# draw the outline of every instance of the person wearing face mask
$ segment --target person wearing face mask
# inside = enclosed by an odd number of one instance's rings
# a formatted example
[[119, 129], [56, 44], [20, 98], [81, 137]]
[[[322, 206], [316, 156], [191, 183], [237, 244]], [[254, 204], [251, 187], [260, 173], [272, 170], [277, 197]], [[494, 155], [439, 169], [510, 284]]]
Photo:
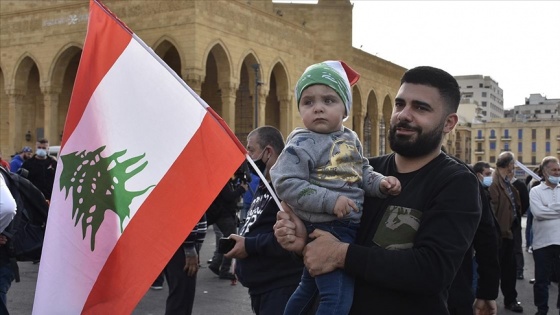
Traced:
[[[534, 303], [538, 310], [537, 315], [547, 314], [548, 310], [548, 303], [550, 278], [554, 269], [560, 270], [560, 264], [558, 258], [560, 254], [560, 165], [558, 158], [551, 156], [546, 156], [541, 163], [541, 169], [544, 181], [530, 190], [530, 207], [534, 218], [533, 225], [533, 253], [535, 273], [535, 282], [533, 287], [534, 299]], [[556, 302], [556, 308], [560, 308], [560, 290]]]
[[516, 279], [517, 279], [516, 268], [516, 261], [514, 251], [514, 235], [520, 232], [521, 228], [521, 203], [518, 191], [510, 182], [513, 176], [513, 171], [515, 167], [515, 159], [513, 153], [508, 151], [500, 153], [495, 164], [497, 168], [493, 175], [492, 183], [488, 189], [490, 194], [492, 207], [501, 231], [501, 244], [499, 253], [500, 257], [501, 279], [501, 288], [504, 299], [504, 304], [505, 308], [514, 312], [523, 312], [523, 308], [517, 300]]
[[[230, 235], [230, 239], [235, 239], [236, 245], [224, 256], [237, 259], [235, 271], [239, 281], [243, 286], [247, 287], [254, 313], [268, 315], [283, 314], [286, 303], [297, 287], [300, 280], [303, 267], [302, 259], [295, 259], [292, 254], [281, 247], [274, 236], [273, 226], [276, 221], [276, 214], [279, 209], [272, 196], [262, 181], [257, 188], [246, 218], [245, 224], [241, 227], [239, 235], [234, 234]], [[248, 153], [268, 182], [272, 186], [269, 172], [284, 147], [283, 137], [279, 130], [270, 126], [262, 126], [249, 133], [247, 140], [247, 149]], [[258, 177], [254, 169], [251, 177]]]
[[20, 170], [22, 175], [32, 182], [43, 194], [47, 200], [50, 200], [52, 192], [57, 163], [56, 159], [48, 155], [49, 145], [48, 140], [43, 138], [38, 140], [36, 144], [36, 151], [35, 155], [24, 162], [21, 168], [27, 171]]

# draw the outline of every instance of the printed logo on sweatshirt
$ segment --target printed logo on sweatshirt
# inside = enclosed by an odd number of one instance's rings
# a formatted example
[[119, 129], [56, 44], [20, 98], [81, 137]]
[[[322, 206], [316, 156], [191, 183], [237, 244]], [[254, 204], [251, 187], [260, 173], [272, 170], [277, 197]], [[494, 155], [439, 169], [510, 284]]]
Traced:
[[422, 212], [414, 209], [398, 206], [389, 206], [386, 210], [375, 234], [373, 240], [374, 243], [383, 248], [391, 250], [396, 250], [412, 248], [414, 239], [420, 223]]

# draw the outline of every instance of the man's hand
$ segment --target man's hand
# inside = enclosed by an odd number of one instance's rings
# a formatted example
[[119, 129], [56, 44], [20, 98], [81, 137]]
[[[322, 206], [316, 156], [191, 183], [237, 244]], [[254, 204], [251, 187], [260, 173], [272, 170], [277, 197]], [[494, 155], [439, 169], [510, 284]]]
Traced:
[[354, 201], [353, 201], [347, 197], [342, 195], [340, 195], [337, 199], [333, 210], [333, 214], [335, 214], [338, 218], [342, 218], [351, 212], [352, 209], [356, 212], [360, 211], [359, 210]]
[[245, 245], [245, 237], [238, 235], [234, 234], [230, 234], [229, 238], [235, 240], [236, 242], [235, 246], [227, 253], [223, 255], [228, 258], [233, 258], [242, 259], [248, 257], [248, 253], [246, 252]]
[[495, 300], [488, 300], [476, 299], [474, 303], [474, 305], [475, 315], [496, 315], [497, 313], [497, 305]]
[[296, 253], [297, 254], [301, 255], [306, 244], [307, 240], [307, 232], [303, 222], [299, 219], [288, 205], [283, 201], [282, 204], [283, 210], [277, 212], [277, 221], [274, 226], [274, 234], [279, 244], [285, 249]]
[[2, 246], [6, 244], [8, 240], [8, 239], [5, 235], [1, 234], [0, 235], [0, 246]]
[[311, 276], [313, 277], [333, 271], [336, 269], [344, 267], [345, 259], [348, 247], [349, 244], [340, 241], [330, 233], [319, 229], [316, 229], [308, 236], [313, 239], [304, 249], [304, 262]]
[[401, 190], [401, 186], [400, 182], [396, 177], [392, 176], [386, 176], [380, 183], [380, 189], [383, 194], [393, 195], [397, 195], [400, 194]]
[[190, 277], [195, 276], [197, 272], [199, 267], [199, 258], [197, 253], [195, 249], [193, 248], [189, 248], [191, 249], [184, 249], [185, 253], [185, 263], [184, 270], [187, 274]]

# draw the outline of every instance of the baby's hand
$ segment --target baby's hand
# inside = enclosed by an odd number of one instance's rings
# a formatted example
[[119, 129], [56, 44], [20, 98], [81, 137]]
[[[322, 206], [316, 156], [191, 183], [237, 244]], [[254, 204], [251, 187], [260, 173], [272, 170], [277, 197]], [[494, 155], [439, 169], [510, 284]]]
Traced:
[[339, 196], [336, 201], [335, 206], [333, 212], [338, 218], [342, 218], [348, 214], [349, 214], [352, 209], [354, 209], [354, 211], [358, 212], [359, 210], [355, 202], [345, 196]]
[[396, 177], [392, 176], [387, 176], [381, 181], [380, 186], [381, 191], [383, 194], [392, 195], [396, 195], [400, 194], [401, 190], [401, 186], [400, 182]]

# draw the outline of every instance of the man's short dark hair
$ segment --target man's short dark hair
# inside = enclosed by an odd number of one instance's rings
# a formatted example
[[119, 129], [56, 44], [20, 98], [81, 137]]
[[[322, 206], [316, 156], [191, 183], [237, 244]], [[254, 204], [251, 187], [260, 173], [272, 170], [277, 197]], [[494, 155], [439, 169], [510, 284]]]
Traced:
[[36, 141], [39, 143], [42, 144], [48, 144], [49, 142], [46, 138], [42, 138]]
[[419, 66], [405, 72], [405, 73], [401, 79], [401, 84], [406, 83], [426, 85], [436, 88], [445, 101], [449, 111], [449, 113], [456, 113], [461, 99], [460, 87], [456, 79], [451, 75], [445, 71], [440, 69], [428, 66]]
[[473, 169], [475, 173], [483, 173], [484, 169], [489, 168], [491, 168], [490, 164], [486, 162], [482, 161], [478, 162], [473, 165]]
[[257, 135], [257, 142], [260, 147], [263, 148], [269, 145], [273, 147], [277, 154], [280, 154], [285, 146], [283, 137], [281, 133], [277, 128], [270, 126], [261, 126], [254, 130], [249, 133], [248, 138], [254, 135]]

